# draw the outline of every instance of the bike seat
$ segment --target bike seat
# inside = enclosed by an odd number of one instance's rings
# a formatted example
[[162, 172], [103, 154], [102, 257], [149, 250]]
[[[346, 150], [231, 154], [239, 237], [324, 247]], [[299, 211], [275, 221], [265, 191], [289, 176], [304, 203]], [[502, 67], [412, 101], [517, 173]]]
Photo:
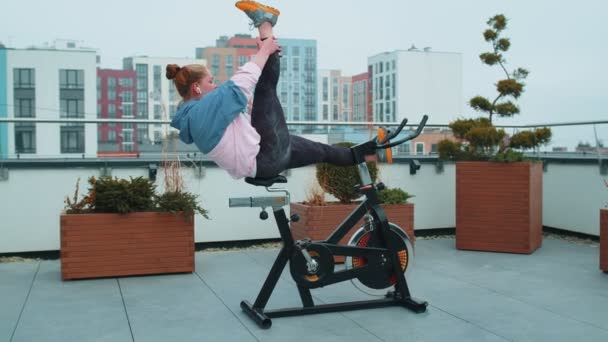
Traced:
[[271, 187], [274, 183], [287, 183], [287, 181], [286, 177], [281, 175], [277, 175], [277, 176], [269, 178], [256, 178], [246, 177], [245, 180], [248, 183], [257, 186]]

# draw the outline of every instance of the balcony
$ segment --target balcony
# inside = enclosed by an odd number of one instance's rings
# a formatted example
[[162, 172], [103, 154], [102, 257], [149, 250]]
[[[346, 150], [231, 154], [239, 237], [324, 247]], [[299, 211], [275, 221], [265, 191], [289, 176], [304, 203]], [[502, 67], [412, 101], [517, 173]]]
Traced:
[[[426, 313], [416, 314], [400, 307], [273, 319], [271, 330], [261, 330], [243, 314], [239, 306], [241, 299], [254, 300], [278, 251], [278, 232], [272, 220], [258, 221], [259, 209], [228, 208], [228, 197], [261, 196], [268, 194], [262, 189], [232, 179], [193, 148], [182, 144], [171, 145], [170, 157], [179, 154], [187, 189], [199, 195], [203, 207], [209, 210], [212, 220], [195, 218], [196, 272], [191, 274], [100, 279], [80, 281], [61, 281], [59, 260], [59, 218], [65, 196], [72, 196], [77, 178], [82, 190], [88, 176], [149, 177], [163, 159], [163, 146], [138, 144], [136, 154], [98, 158], [85, 136], [85, 154], [61, 155], [38, 150], [38, 155], [10, 154], [0, 161], [0, 216], [3, 220], [0, 235], [0, 341], [80, 341], [95, 340], [128, 341], [204, 340], [215, 341], [333, 340], [364, 341], [409, 340], [442, 341], [528, 341], [565, 340], [606, 341], [608, 337], [608, 275], [598, 271], [599, 210], [608, 200], [603, 180], [608, 177], [607, 156], [594, 149], [583, 152], [551, 152], [552, 147], [530, 154], [544, 160], [543, 189], [543, 225], [546, 229], [542, 247], [531, 255], [462, 251], [456, 249], [452, 233], [455, 225], [455, 164], [441, 161], [426, 148], [419, 154], [395, 152], [395, 164], [380, 164], [382, 181], [390, 187], [401, 187], [414, 195], [416, 242], [414, 267], [407, 280], [413, 296], [430, 302]], [[316, 138], [329, 142], [362, 139], [376, 132], [363, 130], [370, 123], [325, 125], [299, 122], [291, 127], [313, 126]], [[312, 291], [316, 304], [370, 298], [347, 282]], [[301, 305], [296, 285], [288, 274], [284, 274], [268, 304], [270, 308]], [[286, 172], [292, 201], [303, 201], [316, 171], [312, 166]], [[567, 134], [576, 134], [573, 141], [596, 141], [592, 125], [554, 125], [554, 147], [567, 145]], [[82, 120], [87, 134], [98, 131], [96, 125], [118, 120]], [[58, 132], [58, 122], [37, 119], [37, 134], [49, 127]], [[607, 123], [596, 123], [597, 141], [608, 137]], [[133, 119], [121, 121], [141, 125], [163, 123], [167, 121]], [[408, 165], [413, 158], [421, 162], [421, 168], [413, 175]], [[164, 176], [159, 168], [155, 183], [162, 189]], [[51, 134], [43, 140], [48, 145], [60, 140]], [[430, 132], [445, 125], [429, 125]]]

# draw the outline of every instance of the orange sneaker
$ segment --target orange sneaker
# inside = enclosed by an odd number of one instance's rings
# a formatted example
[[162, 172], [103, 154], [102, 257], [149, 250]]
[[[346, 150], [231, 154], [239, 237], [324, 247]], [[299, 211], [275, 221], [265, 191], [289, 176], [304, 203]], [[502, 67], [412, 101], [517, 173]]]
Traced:
[[246, 13], [247, 15], [252, 21], [253, 26], [257, 28], [264, 22], [267, 21], [274, 27], [280, 14], [279, 10], [275, 8], [258, 3], [256, 1], [245, 0], [236, 2], [235, 6], [239, 9]]

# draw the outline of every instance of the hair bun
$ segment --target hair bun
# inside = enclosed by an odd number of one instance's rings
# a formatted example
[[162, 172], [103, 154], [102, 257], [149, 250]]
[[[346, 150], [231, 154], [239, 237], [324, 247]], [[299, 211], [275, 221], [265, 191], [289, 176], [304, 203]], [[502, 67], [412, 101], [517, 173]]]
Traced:
[[166, 78], [170, 80], [174, 79], [175, 78], [177, 74], [182, 68], [175, 64], [170, 64], [166, 66]]

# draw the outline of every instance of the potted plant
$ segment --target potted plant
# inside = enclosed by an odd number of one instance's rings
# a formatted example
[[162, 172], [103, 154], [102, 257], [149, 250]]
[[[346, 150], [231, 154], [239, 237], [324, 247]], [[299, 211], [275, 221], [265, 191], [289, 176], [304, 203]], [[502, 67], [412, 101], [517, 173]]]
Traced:
[[[604, 208], [600, 209], [600, 269], [603, 271], [608, 273], [608, 203], [606, 203]], [[604, 184], [608, 189], [608, 181], [604, 179]]]
[[519, 108], [513, 101], [519, 98], [524, 91], [525, 85], [523, 81], [528, 75], [528, 71], [519, 67], [511, 73], [507, 71], [504, 55], [511, 45], [510, 39], [501, 36], [507, 25], [507, 18], [500, 13], [487, 21], [489, 28], [482, 33], [486, 41], [492, 45], [492, 51], [480, 54], [482, 62], [490, 66], [499, 66], [507, 77], [496, 83], [497, 95], [491, 100], [482, 96], [476, 96], [469, 101], [469, 105], [475, 110], [483, 113], [487, 116], [471, 119], [459, 119], [449, 124], [458, 141], [444, 140], [440, 142], [438, 148], [441, 159], [456, 160], [456, 247], [460, 249], [520, 253], [531, 253], [542, 244], [542, 164], [537, 161], [526, 160], [520, 150], [536, 148], [549, 142], [552, 133], [549, 128], [540, 128], [533, 131], [522, 131], [509, 138], [503, 129], [497, 129], [493, 124], [494, 116], [511, 117], [520, 112]]
[[90, 187], [87, 195], [79, 201], [79, 187], [77, 183], [73, 199], [66, 198], [66, 209], [60, 217], [61, 265], [63, 279], [73, 279], [171, 273], [194, 272], [194, 216], [196, 212], [208, 218], [207, 211], [199, 206], [195, 195], [178, 189], [167, 188], [165, 192], [159, 195], [155, 193], [156, 187], [152, 181], [141, 177], [126, 179], [103, 177], [99, 179], [92, 177], [88, 179]]
[[[291, 223], [291, 228], [294, 239], [301, 239], [308, 238], [312, 240], [323, 240], [359, 205], [355, 200], [362, 196], [354, 189], [360, 182], [358, 171], [356, 166], [341, 167], [323, 163], [316, 166], [316, 179], [318, 183], [309, 188], [307, 200], [301, 203], [291, 203], [289, 212], [298, 214], [301, 220]], [[414, 242], [413, 217], [414, 219], [413, 204], [407, 203], [407, 199], [414, 197], [399, 189], [386, 189], [378, 193], [380, 201], [387, 201], [382, 205], [390, 221], [403, 228]], [[373, 182], [377, 179], [378, 171], [376, 163], [368, 161], [367, 165]], [[353, 229], [339, 242], [344, 245], [348, 242], [355, 230]], [[326, 192], [334, 196], [339, 202], [327, 202], [324, 197]], [[340, 143], [339, 145], [350, 147], [353, 143]], [[364, 226], [363, 218], [355, 226]], [[336, 262], [343, 262], [343, 257], [337, 257]]]

